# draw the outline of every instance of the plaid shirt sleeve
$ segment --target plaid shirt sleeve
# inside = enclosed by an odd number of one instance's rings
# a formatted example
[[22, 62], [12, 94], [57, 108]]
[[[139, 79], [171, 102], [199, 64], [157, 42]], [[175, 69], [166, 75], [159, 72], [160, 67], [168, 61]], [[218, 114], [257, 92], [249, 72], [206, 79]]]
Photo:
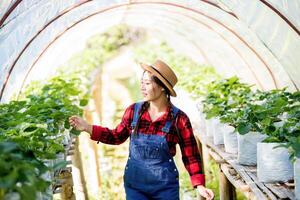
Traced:
[[[205, 178], [202, 169], [201, 164], [201, 160], [197, 145], [193, 132], [192, 126], [190, 121], [188, 117], [184, 112], [180, 111], [178, 114], [178, 124], [177, 124], [179, 131], [182, 136], [182, 141], [178, 141], [181, 149], [183, 162], [190, 176], [191, 182], [194, 187], [205, 184]], [[110, 129], [105, 127], [94, 125], [91, 137], [92, 140], [99, 141], [106, 144], [113, 144], [115, 145], [123, 143], [129, 136], [131, 132], [131, 122], [133, 118], [134, 104], [133, 104], [127, 108], [123, 116], [121, 123], [114, 129]], [[152, 125], [156, 127], [148, 128], [150, 119], [147, 115], [143, 115], [140, 124], [139, 129], [143, 130], [144, 132], [149, 134], [153, 134], [153, 129], [157, 129], [159, 130], [165, 125], [166, 119], [161, 121], [155, 125]], [[170, 136], [166, 138], [169, 143], [172, 155], [174, 155], [176, 150], [174, 141]], [[142, 120], [146, 120], [144, 124]], [[160, 131], [156, 132], [160, 135]]]
[[194, 136], [192, 126], [190, 121], [187, 115], [183, 113], [183, 115], [179, 117], [177, 125], [181, 135], [182, 135], [182, 140], [179, 144], [181, 149], [183, 162], [190, 176], [191, 182], [194, 188], [195, 187], [199, 185], [205, 185], [205, 178], [204, 174], [202, 170], [200, 153], [199, 152], [197, 145], [196, 140]]
[[126, 141], [130, 134], [131, 128], [131, 123], [133, 116], [133, 104], [127, 108], [122, 118], [122, 120], [120, 124], [114, 129], [108, 129], [110, 128], [94, 125], [92, 130], [91, 139], [97, 141], [107, 144], [112, 144], [117, 145], [122, 143]]

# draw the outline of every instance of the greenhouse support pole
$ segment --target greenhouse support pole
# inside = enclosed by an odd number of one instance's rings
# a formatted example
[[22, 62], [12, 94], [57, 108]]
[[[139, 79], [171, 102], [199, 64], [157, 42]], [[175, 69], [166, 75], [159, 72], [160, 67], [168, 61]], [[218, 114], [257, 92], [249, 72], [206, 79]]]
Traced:
[[236, 200], [236, 195], [235, 188], [227, 178], [225, 174], [223, 172], [220, 166], [219, 167], [219, 182], [220, 196], [220, 200]]
[[[76, 186], [76, 190], [75, 193], [76, 199], [83, 199], [87, 200], [88, 198], [87, 194], [86, 181], [84, 175], [83, 167], [82, 164], [82, 160], [80, 151], [79, 146], [80, 146], [78, 137], [76, 137], [75, 144], [74, 156], [72, 156], [72, 161], [74, 169], [73, 170], [72, 169], [73, 173], [73, 177], [74, 175], [77, 181], [75, 181]], [[75, 172], [76, 170], [76, 173], [74, 173]]]
[[[204, 165], [203, 152], [204, 154], [203, 150], [202, 145], [198, 137], [195, 137], [197, 144], [197, 145], [201, 159], [201, 164], [203, 172], [205, 168]], [[198, 194], [198, 191], [197, 194], [197, 200], [205, 200], [205, 198], [204, 198]]]
[[[102, 108], [103, 101], [102, 88], [102, 75], [103, 73], [102, 66], [99, 66], [97, 70], [97, 72], [95, 80], [93, 84], [92, 97], [94, 100], [95, 107], [98, 118], [100, 123], [102, 124], [103, 109]], [[98, 185], [99, 192], [101, 191], [101, 187], [100, 168], [100, 157], [98, 153], [98, 144], [94, 142], [93, 141], [93, 146], [94, 152], [97, 175]]]

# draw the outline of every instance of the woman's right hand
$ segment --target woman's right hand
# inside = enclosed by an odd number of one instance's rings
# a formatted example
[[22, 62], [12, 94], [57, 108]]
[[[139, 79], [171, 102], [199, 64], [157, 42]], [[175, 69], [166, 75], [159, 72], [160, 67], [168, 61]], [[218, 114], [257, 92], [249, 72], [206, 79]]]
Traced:
[[70, 125], [76, 129], [76, 130], [81, 131], [85, 131], [89, 133], [91, 133], [92, 127], [92, 126], [88, 124], [85, 120], [78, 116], [71, 116], [69, 119], [69, 121]]

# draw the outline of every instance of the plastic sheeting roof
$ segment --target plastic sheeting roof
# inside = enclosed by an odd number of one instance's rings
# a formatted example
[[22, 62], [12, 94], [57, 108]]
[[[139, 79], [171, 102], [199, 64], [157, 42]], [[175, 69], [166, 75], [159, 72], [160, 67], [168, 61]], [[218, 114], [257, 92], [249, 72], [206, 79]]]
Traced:
[[117, 24], [124, 23], [136, 27], [142, 27], [151, 32], [153, 37], [162, 37], [172, 46], [200, 63], [214, 66], [218, 72], [224, 74], [225, 77], [236, 75], [246, 82], [256, 84], [258, 88], [265, 90], [287, 86], [292, 90], [299, 89], [300, 83], [300, 0], [253, 0], [249, 1], [227, 0], [213, 0], [145, 1], [76, 0], [5, 0], [0, 2], [0, 94], [1, 102], [9, 101], [12, 94], [21, 90], [24, 85], [34, 76], [47, 76], [56, 67], [60, 61], [69, 57], [72, 53], [80, 48], [88, 37], [96, 32], [104, 31], [109, 27]]

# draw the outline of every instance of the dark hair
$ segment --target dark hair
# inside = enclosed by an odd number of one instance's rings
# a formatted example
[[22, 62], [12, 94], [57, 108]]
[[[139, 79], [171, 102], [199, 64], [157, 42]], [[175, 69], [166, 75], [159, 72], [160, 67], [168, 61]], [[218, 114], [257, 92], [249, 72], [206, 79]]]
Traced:
[[152, 74], [151, 78], [154, 82], [163, 88], [164, 88], [164, 91], [166, 95], [169, 102], [170, 102], [170, 92], [168, 88], [167, 88], [165, 84], [163, 84], [163, 83], [160, 79], [153, 75]]
[[[157, 84], [163, 88], [169, 102], [170, 102], [170, 91], [166, 86], [159, 78], [154, 75], [152, 75], [151, 78], [152, 82], [153, 81]], [[146, 69], [143, 73], [143, 76], [144, 74], [146, 71]]]

